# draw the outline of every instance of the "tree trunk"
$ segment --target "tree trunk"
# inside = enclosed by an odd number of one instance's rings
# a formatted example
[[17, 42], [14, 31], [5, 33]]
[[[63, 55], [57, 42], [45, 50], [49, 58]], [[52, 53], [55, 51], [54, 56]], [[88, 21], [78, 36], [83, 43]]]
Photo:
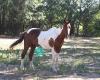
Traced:
[[75, 35], [75, 32], [74, 21], [71, 21], [71, 30], [70, 34], [71, 36]]
[[86, 22], [83, 26], [83, 36], [86, 37], [88, 36], [88, 24]]

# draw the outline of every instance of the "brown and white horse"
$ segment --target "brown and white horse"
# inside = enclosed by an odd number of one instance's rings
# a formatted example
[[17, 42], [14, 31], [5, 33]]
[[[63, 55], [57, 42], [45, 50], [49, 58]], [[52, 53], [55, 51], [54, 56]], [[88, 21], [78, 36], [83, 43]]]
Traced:
[[11, 44], [10, 48], [12, 48], [19, 43], [21, 43], [24, 39], [24, 49], [21, 55], [21, 66], [20, 66], [23, 70], [24, 66], [24, 58], [26, 54], [28, 49], [30, 48], [29, 58], [30, 62], [30, 66], [31, 68], [35, 67], [33, 65], [32, 58], [34, 53], [33, 53], [36, 47], [37, 46], [39, 45], [45, 49], [51, 49], [52, 53], [52, 69], [56, 72], [59, 70], [58, 63], [59, 54], [61, 50], [61, 48], [64, 42], [65, 37], [69, 38], [68, 37], [70, 33], [70, 30], [71, 26], [69, 22], [65, 20], [64, 19], [64, 23], [62, 29], [53, 27], [54, 28], [51, 28], [47, 31], [42, 31], [38, 28], [32, 28], [27, 31], [22, 33], [19, 39], [12, 44]]

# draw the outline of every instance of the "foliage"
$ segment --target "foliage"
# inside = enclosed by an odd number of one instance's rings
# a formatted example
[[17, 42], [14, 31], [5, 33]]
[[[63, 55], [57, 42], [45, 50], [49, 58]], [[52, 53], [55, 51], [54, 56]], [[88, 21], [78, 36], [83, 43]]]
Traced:
[[[91, 36], [91, 33], [95, 35], [98, 35], [98, 33], [95, 33], [96, 31], [99, 32], [99, 30], [96, 30], [99, 28], [100, 18], [96, 17], [100, 15], [98, 0], [0, 0], [0, 34], [14, 35], [18, 35], [21, 32], [29, 28], [34, 27], [38, 27], [45, 30], [51, 27], [55, 26], [57, 27], [62, 25], [64, 18], [68, 18], [66, 19], [71, 20], [71, 26], [72, 24], [71, 33], [74, 35], [79, 35], [80, 33], [80, 31], [84, 37], [85, 36]], [[80, 26], [82, 23], [83, 28], [82, 32], [80, 30]]]

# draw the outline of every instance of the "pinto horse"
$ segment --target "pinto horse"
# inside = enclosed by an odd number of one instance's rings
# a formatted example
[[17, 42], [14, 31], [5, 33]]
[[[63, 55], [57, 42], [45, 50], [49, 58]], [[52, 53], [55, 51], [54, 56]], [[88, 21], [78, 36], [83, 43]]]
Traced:
[[64, 40], [67, 36], [67, 39], [70, 33], [70, 30], [71, 26], [69, 22], [65, 20], [64, 19], [64, 23], [62, 29], [53, 27], [46, 31], [42, 31], [38, 28], [32, 28], [27, 31], [23, 32], [18, 40], [16, 41], [12, 44], [11, 44], [10, 48], [12, 48], [19, 43], [21, 43], [24, 39], [24, 49], [21, 55], [21, 69], [24, 69], [24, 58], [26, 54], [28, 49], [30, 48], [29, 58], [30, 62], [30, 67], [33, 68], [34, 68], [33, 64], [32, 59], [34, 53], [33, 53], [36, 47], [37, 46], [39, 45], [45, 49], [51, 49], [52, 55], [52, 67], [53, 71], [57, 72], [59, 70], [58, 63], [59, 54], [61, 50], [61, 48], [64, 42]]

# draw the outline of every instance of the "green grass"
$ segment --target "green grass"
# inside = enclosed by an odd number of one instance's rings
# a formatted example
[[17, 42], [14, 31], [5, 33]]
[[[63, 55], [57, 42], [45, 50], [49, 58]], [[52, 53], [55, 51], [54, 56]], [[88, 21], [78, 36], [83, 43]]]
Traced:
[[[95, 73], [100, 74], [100, 71], [95, 69], [91, 69], [88, 67], [91, 63], [93, 63], [91, 64], [96, 63], [94, 64], [100, 66], [100, 64], [96, 62], [99, 62], [100, 60], [100, 53], [96, 53], [99, 51], [96, 52], [96, 49], [94, 54], [94, 52], [91, 52], [94, 50], [89, 51], [91, 50], [84, 50], [83, 48], [84, 52], [82, 53], [81, 54], [82, 49], [76, 49], [76, 52], [74, 49], [70, 49], [66, 50], [68, 49], [64, 49], [60, 52], [62, 53], [61, 56], [64, 60], [65, 59], [64, 63], [60, 63], [59, 67], [60, 69], [60, 71], [59, 71], [61, 75], [64, 75], [72, 73], [76, 73], [80, 74], [85, 73], [91, 72], [90, 71]], [[8, 65], [16, 65], [16, 64], [20, 65], [20, 60], [19, 62], [18, 57], [20, 57], [19, 50], [10, 51], [8, 50], [0, 50], [0, 63], [4, 63]], [[51, 58], [50, 59], [51, 55], [47, 56], [46, 55], [42, 57], [35, 57], [34, 62], [33, 62], [37, 70], [38, 69], [42, 71], [46, 70], [49, 71], [51, 67], [50, 61], [49, 61]], [[26, 57], [25, 65], [28, 69], [29, 66], [28, 59]], [[44, 61], [44, 63], [40, 63], [42, 62]], [[71, 58], [71, 62], [70, 60]], [[47, 60], [47, 64], [46, 62]]]

